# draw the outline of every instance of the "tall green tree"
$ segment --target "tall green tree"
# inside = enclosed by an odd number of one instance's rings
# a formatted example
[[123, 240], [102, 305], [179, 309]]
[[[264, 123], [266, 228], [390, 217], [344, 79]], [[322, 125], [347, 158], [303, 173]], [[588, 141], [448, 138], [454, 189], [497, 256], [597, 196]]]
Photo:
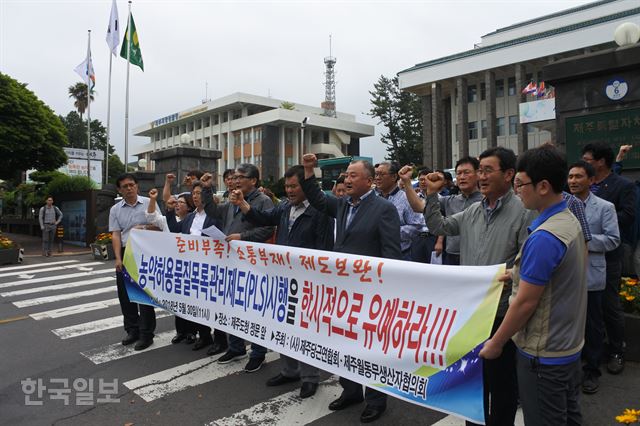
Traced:
[[381, 76], [374, 85], [374, 90], [370, 91], [372, 107], [368, 115], [378, 119], [378, 123], [386, 127], [387, 131], [381, 134], [381, 141], [387, 145], [387, 159], [397, 161], [401, 164], [415, 163], [422, 164], [422, 115], [421, 102], [418, 96], [408, 92], [404, 92], [400, 90], [397, 77], [391, 78]]
[[62, 148], [67, 144], [67, 140], [65, 128], [60, 120], [49, 107], [45, 104], [31, 91], [27, 89], [27, 85], [19, 82], [5, 74], [0, 73], [0, 179], [12, 180], [17, 181], [20, 177], [20, 173], [29, 169], [48, 170], [54, 170], [66, 163], [67, 158]]
[[[74, 98], [74, 105], [80, 114], [80, 118], [82, 121], [82, 117], [88, 106], [87, 93], [87, 85], [83, 82], [79, 82], [74, 85], [68, 88], [69, 98]], [[94, 92], [92, 89], [90, 96], [90, 101], [94, 101]]]

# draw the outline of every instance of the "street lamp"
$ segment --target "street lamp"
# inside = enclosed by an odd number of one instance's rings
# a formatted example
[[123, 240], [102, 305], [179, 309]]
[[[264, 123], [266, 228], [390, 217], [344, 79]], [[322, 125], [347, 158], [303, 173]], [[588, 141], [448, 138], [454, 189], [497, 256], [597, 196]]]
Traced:
[[614, 39], [618, 46], [622, 47], [632, 45], [636, 43], [640, 40], [640, 28], [637, 24], [630, 22], [626, 22], [619, 25], [615, 30], [614, 35]]
[[148, 161], [144, 158], [142, 158], [138, 160], [138, 163], [139, 169], [144, 170], [146, 170], [147, 162]]
[[188, 133], [183, 133], [180, 138], [181, 142], [182, 145], [186, 145], [189, 144], [190, 140], [190, 137]]
[[305, 116], [301, 123], [301, 132], [299, 152], [299, 164], [302, 164], [302, 158], [304, 154], [303, 152], [304, 148], [304, 133], [305, 127], [309, 119], [308, 115], [306, 118]]

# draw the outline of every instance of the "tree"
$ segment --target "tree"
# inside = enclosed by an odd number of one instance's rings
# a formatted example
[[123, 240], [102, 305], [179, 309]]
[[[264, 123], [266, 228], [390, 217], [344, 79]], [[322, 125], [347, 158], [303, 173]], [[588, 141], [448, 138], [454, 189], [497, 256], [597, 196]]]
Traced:
[[[69, 98], [74, 98], [74, 105], [80, 114], [80, 118], [82, 121], [82, 117], [88, 106], [87, 97], [87, 86], [84, 82], [79, 82], [74, 85], [68, 88]], [[94, 99], [94, 92], [92, 89], [90, 96], [90, 100], [93, 101]]]
[[61, 121], [46, 104], [39, 100], [35, 94], [26, 88], [26, 84], [17, 81], [5, 74], [0, 73], [0, 179], [19, 180], [21, 172], [29, 169], [52, 170], [59, 168], [66, 163], [67, 159], [62, 147], [68, 144], [65, 129]]
[[372, 97], [371, 102], [372, 106], [369, 115], [378, 119], [378, 123], [386, 127], [387, 131], [381, 135], [381, 141], [387, 145], [388, 159], [397, 161], [401, 164], [416, 163], [422, 163], [422, 115], [421, 102], [418, 96], [410, 93], [400, 91], [397, 77], [391, 78], [381, 76], [374, 85], [374, 90], [369, 92]]

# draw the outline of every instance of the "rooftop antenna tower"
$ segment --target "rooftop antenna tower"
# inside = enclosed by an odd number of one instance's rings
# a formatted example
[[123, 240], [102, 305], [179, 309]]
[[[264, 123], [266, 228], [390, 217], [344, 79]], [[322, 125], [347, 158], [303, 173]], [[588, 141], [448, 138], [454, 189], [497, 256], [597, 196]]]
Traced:
[[336, 83], [335, 78], [335, 69], [336, 59], [331, 54], [331, 46], [332, 36], [329, 34], [329, 56], [324, 58], [325, 68], [325, 101], [321, 105], [325, 116], [333, 117], [337, 117], [335, 103], [335, 87]]

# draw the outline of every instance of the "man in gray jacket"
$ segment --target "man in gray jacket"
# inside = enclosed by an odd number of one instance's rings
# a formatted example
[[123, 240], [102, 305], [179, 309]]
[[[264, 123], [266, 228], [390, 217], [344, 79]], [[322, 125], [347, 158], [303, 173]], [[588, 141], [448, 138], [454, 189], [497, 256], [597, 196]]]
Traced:
[[[414, 211], [423, 211], [427, 227], [434, 235], [460, 236], [460, 264], [478, 266], [505, 263], [511, 268], [520, 248], [528, 236], [527, 228], [536, 213], [525, 208], [512, 189], [512, 182], [515, 172], [516, 155], [511, 150], [501, 147], [487, 149], [479, 156], [480, 164], [477, 174], [480, 188], [483, 198], [480, 202], [473, 204], [463, 211], [448, 217], [442, 217], [438, 196], [445, 183], [441, 174], [435, 173], [427, 175], [427, 195], [424, 201], [419, 198], [410, 184], [412, 170], [411, 166], [404, 166], [399, 175], [405, 182], [407, 197]], [[515, 345], [510, 340], [505, 346], [502, 355], [496, 359], [485, 361], [483, 365], [485, 421], [487, 425], [502, 425], [513, 424], [517, 408], [517, 388], [515, 362]], [[500, 325], [508, 308], [508, 300], [511, 293], [511, 285], [507, 284], [504, 288], [491, 333], [492, 336]]]
[[39, 221], [42, 232], [43, 249], [43, 253], [42, 255], [47, 257], [51, 256], [51, 246], [54, 240], [57, 226], [62, 220], [63, 215], [59, 208], [53, 205], [53, 197], [49, 195], [46, 199], [46, 205], [40, 208], [39, 213]]
[[[237, 240], [260, 242], [265, 242], [273, 235], [274, 227], [268, 226], [255, 226], [245, 218], [240, 208], [230, 203], [224, 203], [216, 204], [213, 199], [212, 186], [213, 178], [210, 173], [206, 173], [200, 178], [203, 186], [202, 197], [206, 214], [222, 221], [222, 232], [227, 236], [226, 241]], [[260, 181], [259, 170], [253, 164], [240, 164], [234, 172], [231, 189], [241, 190], [244, 198], [250, 205], [254, 209], [261, 211], [272, 209], [274, 205], [271, 199], [257, 190]], [[229, 348], [225, 354], [217, 360], [220, 364], [225, 364], [246, 357], [245, 340], [229, 334]], [[245, 367], [245, 372], [253, 372], [259, 370], [265, 358], [266, 348], [253, 343], [249, 361]]]

